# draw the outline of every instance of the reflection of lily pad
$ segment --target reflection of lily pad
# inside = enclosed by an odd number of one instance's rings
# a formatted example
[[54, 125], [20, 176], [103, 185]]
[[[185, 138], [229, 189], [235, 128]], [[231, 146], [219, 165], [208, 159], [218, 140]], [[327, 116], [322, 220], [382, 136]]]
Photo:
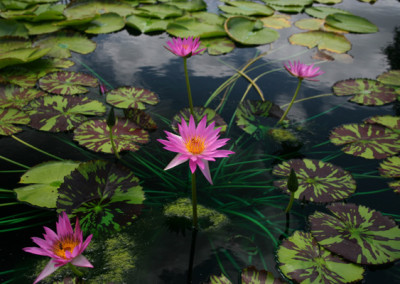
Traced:
[[380, 159], [397, 154], [400, 150], [400, 134], [396, 133], [389, 129], [378, 125], [364, 124], [347, 124], [335, 128], [331, 133], [329, 138], [332, 143], [336, 145], [345, 145], [342, 149], [345, 153], [369, 159]]
[[36, 89], [27, 88], [23, 88], [15, 85], [8, 85], [4, 86], [0, 85], [0, 106], [3, 108], [12, 108], [21, 109], [26, 106], [28, 102], [36, 98], [46, 95], [46, 93]]
[[[74, 130], [74, 140], [78, 142], [80, 145], [96, 152], [113, 153], [112, 146], [110, 140], [110, 132], [106, 120], [90, 120], [83, 123]], [[133, 151], [137, 151], [139, 147], [138, 143], [144, 144], [149, 142], [149, 136], [148, 132], [140, 128], [128, 119], [116, 117], [116, 122], [112, 130], [113, 139], [117, 150], [119, 152], [126, 150]]]
[[146, 109], [145, 104], [155, 105], [159, 102], [159, 98], [155, 93], [148, 90], [142, 88], [128, 87], [121, 87], [116, 89], [109, 91], [106, 98], [107, 103], [119, 108], [125, 108], [123, 109], [129, 108]]
[[209, 55], [219, 55], [228, 53], [232, 51], [235, 47], [235, 43], [228, 38], [224, 37], [217, 37], [219, 38], [202, 39], [200, 48], [207, 48], [207, 51]]
[[143, 206], [142, 204], [145, 198], [142, 188], [139, 184], [139, 179], [128, 169], [116, 164], [98, 160], [82, 163], [69, 175], [64, 178], [64, 182], [59, 188], [59, 196], [57, 202], [57, 208], [71, 214], [76, 215], [79, 219], [83, 230], [97, 235], [107, 232], [120, 230], [122, 226], [129, 225], [140, 213]]
[[91, 100], [86, 97], [76, 97], [54, 96], [45, 96], [33, 101], [26, 107], [24, 109], [30, 116], [31, 121], [30, 126], [39, 130], [55, 132], [69, 131], [88, 119], [85, 115], [90, 115], [99, 116], [105, 113], [105, 107], [100, 101]]
[[17, 199], [20, 201], [24, 201], [36, 206], [50, 208], [56, 208], [56, 203], [58, 195], [58, 188], [63, 182], [65, 176], [78, 167], [79, 162], [69, 161], [53, 161], [42, 163], [31, 168], [22, 176], [19, 183], [24, 184], [31, 184], [26, 186], [13, 189], [17, 195]]
[[310, 31], [306, 32], [294, 34], [289, 37], [289, 42], [292, 44], [305, 46], [311, 48], [318, 47], [319, 50], [327, 50], [333, 52], [340, 53], [344, 53], [351, 49], [351, 43], [342, 35], [331, 32], [319, 31]]
[[298, 181], [298, 188], [294, 195], [295, 199], [326, 203], [344, 199], [349, 197], [356, 190], [356, 183], [350, 173], [333, 164], [317, 160], [309, 159], [294, 159], [275, 166], [272, 173], [285, 178], [273, 181], [275, 186], [281, 189], [286, 193], [290, 194], [287, 184], [291, 169], [295, 171]]
[[295, 231], [293, 235], [283, 241], [278, 249], [277, 254], [280, 269], [283, 274], [290, 279], [294, 280], [299, 283], [351, 283], [359, 281], [363, 278], [364, 269], [361, 266], [348, 262], [342, 258], [335, 255], [318, 244], [311, 234], [307, 232]]
[[354, 15], [345, 14], [341, 13], [335, 13], [327, 16], [325, 20], [327, 24], [336, 28], [344, 30], [355, 33], [374, 33], [378, 31], [378, 27], [364, 18]]
[[199, 20], [195, 18], [189, 18], [187, 19], [182, 19], [174, 21], [169, 23], [167, 27], [167, 32], [172, 36], [185, 38], [191, 36], [195, 37], [208, 38], [212, 37], [225, 36], [226, 34], [222, 26], [218, 24], [205, 22]]
[[320, 245], [333, 252], [355, 263], [362, 264], [385, 264], [400, 259], [400, 229], [393, 220], [379, 212], [361, 205], [351, 204], [332, 204], [327, 207], [334, 216], [324, 213], [318, 211], [309, 217], [311, 228], [311, 232]]
[[[208, 108], [200, 107], [194, 107], [194, 117], [196, 124], [197, 125], [204, 116], [207, 116], [207, 125], [208, 125], [213, 122], [215, 122], [215, 127], [219, 127], [220, 129], [220, 133], [222, 133], [226, 131], [227, 127], [227, 125], [223, 118], [217, 113], [212, 109]], [[181, 123], [183, 117], [183, 119], [187, 122], [185, 123], [189, 123], [189, 119], [191, 114], [189, 108], [185, 108], [173, 117], [172, 121], [171, 126], [175, 132], [178, 132], [178, 128], [177, 125]]]
[[19, 110], [10, 108], [8, 109], [4, 109], [0, 108], [0, 135], [11, 135], [19, 132], [23, 130], [22, 129], [18, 127], [14, 126], [14, 124], [28, 124], [30, 120], [28, 115], [25, 113]]
[[169, 22], [168, 20], [162, 20], [145, 17], [142, 17], [134, 15], [131, 15], [126, 18], [126, 25], [133, 28], [138, 30], [144, 33], [159, 31], [165, 31]]
[[255, 283], [264, 284], [283, 284], [284, 282], [280, 279], [274, 277], [272, 273], [265, 270], [257, 270], [253, 265], [242, 270], [241, 274], [241, 278], [242, 284], [251, 284]]
[[102, 34], [109, 33], [121, 30], [125, 26], [125, 22], [123, 18], [117, 14], [113, 13], [107, 13], [101, 15], [89, 23], [87, 28], [85, 30], [86, 33], [93, 34]]
[[386, 85], [390, 85], [398, 87], [399, 85], [400, 87], [400, 70], [391, 70], [386, 72], [385, 72], [378, 76], [377, 79], [380, 82]]
[[57, 72], [54, 72], [43, 77], [39, 81], [39, 87], [44, 90], [51, 93], [65, 95], [71, 95], [80, 94], [88, 92], [88, 89], [85, 87], [93, 87], [93, 88], [98, 86], [98, 79], [89, 74], [80, 72], [68, 71], [61, 71]]
[[381, 105], [386, 104], [392, 102], [396, 100], [397, 96], [394, 89], [387, 86], [375, 80], [365, 79], [350, 79], [342, 81], [336, 82], [333, 87], [334, 94], [338, 96], [342, 96], [353, 95], [350, 101], [355, 102], [359, 104], [366, 105]]

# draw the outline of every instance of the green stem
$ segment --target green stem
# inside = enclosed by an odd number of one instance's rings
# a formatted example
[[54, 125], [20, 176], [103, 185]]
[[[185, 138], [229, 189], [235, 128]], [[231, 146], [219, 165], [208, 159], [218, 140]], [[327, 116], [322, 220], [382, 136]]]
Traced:
[[194, 172], [191, 177], [192, 185], [192, 201], [193, 219], [193, 227], [196, 229], [198, 229], [198, 225], [197, 210], [197, 201], [196, 184], [196, 177]]
[[289, 203], [286, 209], [285, 208], [285, 213], [289, 213], [290, 209], [291, 210], [294, 200], [294, 192], [291, 192]]
[[68, 266], [70, 270], [71, 268], [71, 271], [79, 277], [82, 277], [83, 275], [83, 273], [79, 270], [75, 267], [77, 266], [75, 266], [69, 262], [68, 261]]
[[184, 64], [185, 77], [187, 89], [188, 95], [189, 105], [191, 114], [194, 116], [193, 102], [192, 97], [190, 85], [189, 80], [189, 78], [187, 66], [187, 58], [185, 57], [183, 58]]
[[5, 157], [0, 155], [0, 159], [2, 159], [9, 162], [22, 167], [27, 169], [31, 168], [30, 167], [14, 161]]
[[120, 159], [120, 157], [115, 145], [115, 144], [112, 132], [113, 128], [113, 127], [108, 126], [109, 130], [109, 133], [111, 145], [114, 153], [117, 159]]
[[278, 122], [277, 124], [283, 123], [282, 122], [285, 118], [292, 106], [297, 96], [303, 79], [301, 78], [299, 78], [299, 80], [296, 90], [288, 107], [285, 111], [285, 112]]
[[13, 135], [11, 135], [12, 138], [25, 145], [26, 146], [27, 146], [41, 153], [49, 156], [53, 158], [61, 161], [65, 160], [49, 153], [34, 146], [20, 139]]

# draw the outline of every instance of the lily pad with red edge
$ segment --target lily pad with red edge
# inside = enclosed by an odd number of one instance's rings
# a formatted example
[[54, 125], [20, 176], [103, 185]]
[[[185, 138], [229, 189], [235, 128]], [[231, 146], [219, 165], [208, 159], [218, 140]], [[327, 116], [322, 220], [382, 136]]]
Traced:
[[380, 212], [361, 205], [351, 204], [342, 204], [337, 203], [327, 206], [334, 216], [317, 211], [308, 218], [311, 226], [311, 233], [320, 245], [336, 254], [341, 256], [352, 262], [367, 265], [386, 264], [400, 259], [400, 230], [395, 221]]
[[[216, 128], [220, 127], [220, 133], [222, 133], [226, 131], [227, 127], [227, 125], [223, 118], [217, 113], [212, 109], [208, 108], [200, 107], [194, 107], [194, 119], [197, 125], [201, 120], [204, 116], [207, 116], [207, 125], [208, 125], [213, 122], [215, 122], [215, 126]], [[182, 117], [188, 124], [191, 113], [189, 108], [184, 108], [186, 109], [183, 109], [177, 114], [173, 117], [171, 124], [172, 129], [176, 132], [178, 132], [178, 126], [182, 121]]]
[[12, 108], [21, 109], [28, 104], [27, 103], [36, 98], [47, 95], [46, 93], [36, 89], [27, 88], [23, 88], [15, 85], [0, 85], [0, 104], [2, 108]]
[[362, 157], [368, 159], [382, 159], [396, 154], [400, 152], [400, 134], [382, 126], [370, 124], [346, 124], [338, 127], [331, 131], [329, 138], [332, 143], [339, 146], [343, 145], [342, 151], [349, 154]]
[[88, 90], [86, 87], [98, 87], [98, 82], [97, 78], [89, 74], [80, 72], [68, 71], [59, 71], [48, 74], [40, 79], [38, 83], [40, 88], [46, 91], [51, 93], [65, 95], [69, 95], [82, 94], [88, 92]]
[[274, 277], [272, 273], [265, 270], [258, 270], [253, 265], [242, 270], [241, 274], [241, 278], [242, 284], [251, 284], [255, 283], [264, 284], [281, 284], [286, 283], [280, 279]]
[[379, 82], [379, 81], [367, 79], [357, 78], [359, 79], [350, 79], [342, 81], [336, 82], [333, 86], [333, 91], [336, 96], [345, 96], [352, 95], [351, 101], [363, 105], [382, 105], [396, 101], [397, 95], [394, 89]]
[[44, 131], [57, 132], [72, 130], [83, 122], [88, 119], [85, 115], [98, 116], [104, 115], [106, 111], [105, 106], [100, 102], [95, 100], [91, 100], [86, 97], [75, 97], [70, 96], [66, 97], [57, 95], [58, 96], [45, 96], [32, 101], [23, 109], [29, 114], [31, 121], [30, 126], [36, 129]]
[[21, 110], [11, 108], [5, 109], [0, 108], [0, 135], [3, 135], [8, 136], [22, 131], [23, 130], [19, 127], [18, 127], [13, 124], [20, 124], [25, 125], [29, 123], [30, 119], [28, 115], [24, 112], [20, 111]]
[[392, 70], [385, 72], [378, 76], [377, 79], [380, 82], [386, 85], [389, 85], [399, 87], [400, 85], [400, 70]]
[[365, 123], [374, 124], [378, 124], [386, 127], [392, 129], [390, 130], [398, 131], [396, 130], [400, 131], [400, 118], [399, 116], [383, 115], [377, 115], [379, 116], [374, 116], [364, 120]]
[[291, 169], [295, 171], [298, 181], [298, 188], [294, 195], [296, 199], [322, 203], [332, 202], [345, 199], [355, 192], [356, 188], [356, 182], [348, 171], [346, 171], [341, 168], [330, 163], [312, 159], [293, 159], [275, 166], [272, 172], [273, 174], [285, 178], [274, 181], [274, 185], [284, 191], [285, 193], [290, 194], [287, 184]]
[[292, 236], [282, 242], [277, 251], [278, 265], [280, 270], [286, 277], [299, 283], [352, 283], [357, 282], [363, 279], [364, 268], [356, 264], [347, 261], [341, 257], [334, 254], [317, 243], [316, 239], [308, 232], [295, 231]]
[[145, 104], [155, 105], [159, 102], [159, 98], [155, 93], [150, 91], [146, 89], [133, 87], [129, 86], [130, 87], [121, 87], [107, 92], [106, 102], [116, 107], [125, 109], [129, 108], [146, 109]]
[[[74, 140], [78, 142], [82, 146], [96, 152], [113, 153], [112, 146], [110, 140], [110, 133], [105, 119], [96, 119], [94, 120], [90, 120], [83, 123], [74, 130]], [[140, 148], [138, 144], [144, 144], [149, 142], [149, 136], [148, 132], [140, 128], [128, 119], [116, 117], [116, 122], [112, 130], [112, 134], [117, 151], [120, 152], [125, 150], [130, 151], [136, 151]]]
[[133, 220], [140, 214], [145, 197], [142, 188], [139, 184], [139, 179], [128, 168], [106, 161], [97, 160], [81, 163], [77, 168], [64, 178], [64, 182], [58, 189], [59, 195], [57, 202], [57, 209], [64, 211], [79, 218], [82, 229], [85, 233], [92, 233], [96, 235], [120, 230], [123, 226], [130, 225]]
[[157, 126], [155, 122], [149, 114], [148, 115], [145, 111], [138, 109], [134, 109], [130, 108], [128, 109], [124, 109], [124, 114], [126, 118], [127, 118], [137, 125], [141, 128], [148, 130], [153, 130], [157, 129]]

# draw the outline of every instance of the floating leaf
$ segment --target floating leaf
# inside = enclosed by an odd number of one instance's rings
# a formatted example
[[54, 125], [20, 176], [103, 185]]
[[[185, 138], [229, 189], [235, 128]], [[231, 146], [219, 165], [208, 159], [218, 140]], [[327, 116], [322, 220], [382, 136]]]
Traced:
[[330, 32], [339, 33], [347, 33], [347, 31], [334, 28], [330, 26], [325, 24], [325, 20], [324, 19], [320, 19], [312, 18], [310, 19], [306, 18], [308, 19], [301, 19], [295, 22], [295, 26], [301, 29], [308, 30], [313, 30], [318, 31], [318, 30]]
[[24, 48], [31, 48], [31, 42], [22, 38], [11, 38], [5, 37], [7, 38], [0, 38], [0, 52], [3, 53], [14, 50]]
[[131, 15], [126, 18], [126, 25], [142, 32], [143, 33], [153, 32], [160, 31], [165, 31], [169, 22], [168, 20], [164, 20], [154, 19], [146, 17], [142, 17], [133, 15]]
[[393, 220], [379, 212], [361, 205], [351, 204], [341, 204], [336, 203], [326, 207], [332, 212], [333, 216], [318, 211], [309, 217], [311, 228], [311, 232], [320, 245], [336, 254], [340, 255], [352, 262], [360, 264], [383, 264], [392, 262], [400, 259], [400, 229]]
[[0, 19], [0, 37], [4, 37], [8, 36], [15, 37], [19, 37], [28, 38], [28, 31], [23, 24], [14, 20], [2, 19]]
[[136, 15], [146, 17], [150, 17], [160, 19], [164, 19], [178, 17], [183, 15], [184, 11], [175, 6], [167, 4], [158, 4], [156, 5], [148, 5], [142, 6], [136, 9], [134, 13]]
[[344, 53], [351, 49], [351, 43], [342, 35], [331, 32], [319, 31], [310, 31], [306, 32], [294, 34], [289, 37], [289, 42], [292, 44], [304, 46], [311, 48], [317, 47], [320, 50], [327, 50], [333, 52], [340, 53]]
[[228, 38], [224, 37], [217, 37], [219, 38], [202, 39], [200, 48], [207, 48], [207, 51], [209, 55], [219, 55], [228, 53], [232, 51], [235, 47], [235, 43]]
[[224, 3], [229, 5], [222, 5], [218, 6], [220, 10], [228, 14], [234, 15], [255, 16], [269, 16], [273, 14], [274, 10], [264, 4], [254, 2], [246, 1], [241, 1], [237, 0], [235, 1], [225, 1]]
[[339, 54], [327, 51], [317, 51], [312, 57], [313, 59], [318, 60], [326, 60], [331, 61], [336, 60], [339, 62], [348, 64], [353, 62], [353, 58], [351, 55], [347, 54]]
[[314, 2], [318, 2], [318, 3], [331, 5], [332, 4], [337, 4], [342, 2], [342, 0], [314, 0]]
[[[220, 129], [220, 133], [221, 133], [225, 132], [227, 128], [227, 124], [226, 123], [221, 116], [212, 109], [208, 108], [200, 107], [194, 107], [193, 112], [194, 110], [194, 119], [197, 125], [204, 116], [207, 116], [207, 125], [208, 125], [213, 122], [215, 122], [215, 127], [219, 127]], [[184, 119], [186, 123], [189, 123], [189, 119], [191, 115], [190, 110], [189, 108], [185, 108], [173, 117], [171, 124], [172, 129], [176, 132], [178, 132], [178, 126], [176, 126], [182, 122], [182, 118]]]
[[148, 115], [145, 111], [138, 109], [134, 109], [130, 108], [128, 109], [124, 109], [124, 113], [125, 117], [137, 125], [141, 128], [148, 130], [154, 130], [158, 127], [157, 126], [155, 122], [149, 114]]
[[55, 32], [60, 30], [64, 27], [55, 25], [54, 26], [53, 22], [48, 22], [30, 23], [27, 22], [26, 21], [25, 26], [28, 30], [29, 35], [36, 35], [47, 34]]
[[167, 27], [167, 32], [172, 36], [185, 38], [191, 36], [195, 37], [208, 38], [213, 37], [226, 36], [226, 33], [222, 25], [212, 23], [204, 22], [194, 18], [189, 18], [187, 19], [180, 19], [169, 23]]
[[38, 59], [46, 55], [50, 52], [50, 48], [45, 48], [41, 49], [36, 47], [34, 48], [23, 48], [10, 51], [3, 53], [0, 54], [0, 68], [3, 68], [7, 66], [21, 64], [33, 61]]
[[13, 125], [14, 124], [28, 124], [30, 120], [28, 115], [25, 113], [19, 110], [10, 108], [6, 109], [4, 109], [0, 108], [0, 135], [6, 135], [6, 136], [14, 134], [22, 131], [22, 129]]
[[398, 156], [393, 156], [395, 157], [390, 157], [383, 161], [379, 166], [379, 171], [380, 175], [385, 177], [392, 178], [400, 178], [400, 157]]
[[23, 88], [15, 85], [11, 85], [1, 86], [0, 84], [0, 106], [3, 108], [12, 108], [21, 109], [26, 106], [28, 102], [36, 98], [46, 95], [46, 93], [36, 89], [31, 89]]
[[393, 189], [395, 191], [393, 192], [400, 193], [400, 180], [398, 180], [396, 181], [390, 182], [388, 183], [389, 187]]
[[218, 15], [214, 13], [202, 11], [200, 12], [196, 12], [188, 14], [186, 14], [183, 16], [177, 19], [177, 21], [182, 20], [186, 20], [190, 19], [205, 23], [212, 25], [217, 25], [222, 27], [226, 19], [226, 18], [220, 15]]
[[257, 270], [253, 265], [242, 270], [241, 274], [241, 278], [242, 284], [253, 284], [257, 283], [262, 284], [283, 284], [284, 282], [280, 279], [275, 278], [271, 272], [267, 272], [266, 270]]
[[303, 11], [305, 7], [305, 6], [312, 5], [313, 1], [314, 0], [263, 0], [266, 4], [276, 10], [281, 12], [292, 13], [299, 13]]
[[123, 18], [117, 14], [115, 13], [105, 13], [90, 22], [85, 30], [86, 33], [93, 34], [102, 34], [109, 33], [121, 30], [125, 26], [125, 22]]
[[392, 130], [397, 131], [395, 130], [400, 130], [400, 118], [399, 116], [383, 115], [377, 115], [379, 116], [374, 116], [364, 120], [365, 123], [374, 124], [378, 124], [386, 127], [391, 129]]
[[24, 109], [30, 116], [31, 121], [30, 126], [39, 130], [55, 132], [67, 131], [73, 129], [82, 123], [88, 119], [85, 115], [92, 115], [99, 116], [104, 114], [106, 110], [104, 105], [100, 101], [91, 100], [86, 97], [75, 97], [53, 96], [45, 96], [33, 101], [26, 107]]
[[267, 17], [260, 18], [266, 28], [267, 27], [277, 29], [287, 28], [291, 27], [290, 16], [282, 14], [274, 14], [274, 15]]
[[397, 154], [400, 150], [400, 134], [396, 133], [389, 129], [378, 125], [364, 124], [347, 124], [335, 128], [331, 133], [329, 138], [332, 143], [336, 145], [345, 145], [342, 149], [345, 153], [369, 159], [382, 159]]
[[336, 82], [333, 86], [334, 95], [341, 96], [354, 95], [349, 101], [355, 102], [359, 104], [366, 105], [383, 105], [392, 102], [396, 100], [397, 96], [394, 89], [387, 86], [375, 80], [365, 79], [350, 79], [342, 81]]
[[13, 190], [17, 193], [17, 200], [26, 202], [36, 206], [50, 208], [56, 208], [56, 203], [58, 196], [58, 188], [63, 182], [65, 177], [78, 167], [79, 162], [69, 161], [53, 161], [42, 163], [31, 168], [22, 176], [19, 183], [24, 184], [32, 184], [22, 187], [16, 188]]
[[[112, 146], [110, 140], [110, 132], [105, 119], [101, 120], [90, 120], [83, 123], [74, 130], [74, 140], [78, 142], [80, 145], [96, 152], [113, 153]], [[113, 139], [117, 150], [119, 152], [126, 150], [133, 151], [137, 151], [139, 147], [138, 143], [144, 144], [149, 142], [149, 136], [148, 132], [140, 128], [128, 119], [116, 117], [116, 123], [112, 130]]]
[[211, 275], [210, 277], [210, 281], [209, 284], [232, 284], [232, 283], [225, 275], [221, 274], [220, 276], [215, 275]]
[[392, 70], [383, 73], [377, 77], [377, 80], [382, 83], [386, 85], [396, 86], [396, 87], [400, 86], [400, 70]]
[[80, 72], [68, 71], [60, 71], [51, 73], [43, 77], [39, 81], [39, 87], [44, 90], [55, 94], [70, 95], [80, 94], [88, 92], [88, 90], [85, 86], [94, 88], [98, 86], [98, 79], [89, 74]]
[[344, 30], [355, 33], [373, 33], [378, 32], [378, 27], [364, 18], [358, 16], [340, 13], [335, 13], [327, 16], [325, 20], [327, 24], [334, 27], [339, 29]]
[[123, 17], [133, 14], [135, 10], [132, 6], [127, 3], [123, 3], [119, 1], [105, 1], [99, 0], [101, 1], [72, 1], [64, 11], [64, 15], [69, 19], [75, 19], [92, 18], [98, 15], [101, 15], [107, 13], [115, 13]]
[[87, 233], [92, 233], [96, 235], [120, 230], [122, 226], [129, 225], [140, 213], [143, 206], [142, 204], [145, 198], [142, 188], [139, 184], [139, 180], [129, 169], [113, 163], [98, 160], [82, 163], [69, 175], [64, 178], [64, 182], [59, 188], [59, 196], [57, 200], [57, 208], [70, 214], [75, 215], [79, 218], [82, 230]]
[[352, 15], [350, 12], [340, 9], [332, 7], [318, 6], [313, 6], [315, 7], [310, 7], [305, 9], [305, 13], [306, 13], [311, 16], [316, 18], [325, 19], [328, 15], [333, 14], [341, 13], [343, 14]]
[[295, 159], [281, 163], [273, 168], [273, 174], [285, 178], [274, 181], [274, 185], [290, 195], [289, 189], [287, 188], [288, 178], [292, 168], [296, 174], [298, 180], [299, 186], [297, 190], [294, 194], [295, 199], [304, 200], [315, 202], [326, 203], [345, 199], [355, 192], [356, 188], [356, 182], [348, 171], [346, 171], [341, 168], [330, 163], [312, 159]]
[[142, 88], [128, 87], [121, 87], [116, 89], [109, 91], [106, 98], [107, 103], [119, 108], [133, 108], [142, 109], [142, 110], [146, 108], [144, 104], [148, 104], [153, 105], [158, 104], [159, 100], [158, 96], [154, 93], [148, 90]]
[[202, 0], [192, 0], [190, 1], [171, 1], [167, 3], [170, 5], [172, 5], [178, 8], [189, 12], [193, 12], [197, 11], [206, 10], [207, 6], [207, 4]]
[[242, 44], [247, 45], [258, 45], [267, 44], [273, 42], [279, 38], [279, 33], [274, 30], [269, 28], [263, 27], [263, 24], [260, 20], [256, 20], [249, 18], [241, 16], [232, 16], [227, 19], [225, 23], [225, 30], [231, 39]]

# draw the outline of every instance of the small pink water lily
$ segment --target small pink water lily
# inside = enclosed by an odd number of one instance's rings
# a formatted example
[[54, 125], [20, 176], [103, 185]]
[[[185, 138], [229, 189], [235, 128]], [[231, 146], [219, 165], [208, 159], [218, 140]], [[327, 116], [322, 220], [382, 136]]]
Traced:
[[288, 65], [284, 64], [284, 66], [289, 73], [294, 76], [299, 78], [300, 79], [304, 79], [314, 81], [319, 81], [317, 80], [312, 78], [316, 77], [325, 73], [322, 70], [321, 72], [319, 67], [314, 67], [314, 64], [309, 65], [302, 63], [299, 61], [293, 61], [295, 62], [288, 61]]
[[208, 161], [215, 161], [215, 158], [222, 158], [235, 153], [229, 150], [218, 150], [218, 148], [224, 146], [229, 139], [218, 139], [219, 137], [220, 128], [214, 129], [215, 122], [212, 122], [207, 128], [206, 125], [207, 119], [205, 115], [196, 127], [193, 116], [191, 114], [188, 125], [182, 117], [181, 124], [178, 124], [178, 128], [180, 136], [166, 131], [167, 136], [167, 140], [158, 139], [159, 142], [165, 145], [164, 149], [178, 153], [174, 159], [169, 163], [165, 169], [166, 170], [170, 169], [189, 160], [189, 166], [193, 174], [198, 166], [208, 181], [212, 184]]
[[47, 227], [44, 227], [45, 232], [44, 239], [33, 237], [31, 238], [39, 247], [27, 247], [22, 249], [25, 251], [34, 254], [51, 257], [52, 258], [37, 278], [35, 279], [34, 284], [38, 282], [51, 274], [60, 267], [70, 263], [76, 266], [93, 268], [93, 265], [81, 253], [86, 249], [92, 238], [91, 234], [83, 243], [83, 238], [78, 219], [77, 219], [75, 227], [75, 233], [73, 230], [67, 214], [64, 211], [59, 217], [57, 224], [56, 222], [57, 233]]
[[200, 45], [200, 39], [191, 37], [185, 38], [181, 38], [177, 37], [179, 38], [172, 38], [172, 41], [168, 41], [167, 43], [169, 47], [164, 46], [166, 49], [178, 56], [185, 57], [185, 58], [198, 54], [206, 49], [206, 48], [198, 50], [198, 49]]

